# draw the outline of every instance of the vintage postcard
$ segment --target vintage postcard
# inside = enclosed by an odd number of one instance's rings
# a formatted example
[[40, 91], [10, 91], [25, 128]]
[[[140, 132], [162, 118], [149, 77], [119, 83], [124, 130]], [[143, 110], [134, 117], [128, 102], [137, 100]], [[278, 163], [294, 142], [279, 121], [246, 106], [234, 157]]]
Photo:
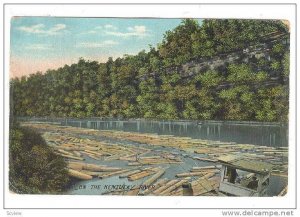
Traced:
[[[283, 195], [287, 188], [288, 119], [289, 71], [289, 23], [284, 20], [193, 19], [157, 19], [25, 17], [16, 17], [11, 20], [11, 77], [10, 189], [16, 193], [152, 195], [233, 196], [266, 196]], [[34, 66], [28, 64], [28, 58], [35, 62]]]
[[109, 198], [117, 195], [121, 198], [126, 196], [141, 197], [156, 196], [201, 198], [236, 197], [282, 197], [289, 193], [289, 182], [290, 76], [291, 22], [285, 19], [214, 17], [166, 17], [48, 16], [12, 16], [10, 20], [9, 95], [9, 147], [8, 183], [10, 193], [18, 195], [100, 195]]

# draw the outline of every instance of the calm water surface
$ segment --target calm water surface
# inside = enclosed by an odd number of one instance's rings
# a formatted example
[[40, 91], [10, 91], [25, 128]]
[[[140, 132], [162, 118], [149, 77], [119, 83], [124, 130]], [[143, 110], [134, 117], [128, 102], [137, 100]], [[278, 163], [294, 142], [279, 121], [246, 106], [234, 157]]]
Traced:
[[172, 135], [186, 137], [190, 137], [196, 139], [204, 139], [239, 143], [244, 144], [253, 144], [257, 145], [279, 147], [288, 145], [288, 130], [287, 126], [276, 124], [272, 124], [237, 122], [204, 122], [182, 121], [156, 121], [134, 120], [121, 121], [117, 120], [77, 119], [65, 119], [60, 121], [61, 125], [104, 130], [118, 130], [130, 132], [151, 133], [155, 133], [161, 135]]

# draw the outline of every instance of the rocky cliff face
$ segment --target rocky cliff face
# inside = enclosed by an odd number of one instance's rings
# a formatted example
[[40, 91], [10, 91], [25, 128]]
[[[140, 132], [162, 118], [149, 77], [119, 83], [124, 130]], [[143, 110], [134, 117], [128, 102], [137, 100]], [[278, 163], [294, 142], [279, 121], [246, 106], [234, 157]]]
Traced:
[[[171, 74], [176, 73], [180, 74], [182, 78], [187, 78], [192, 77], [202, 72], [209, 70], [215, 70], [221, 72], [225, 72], [226, 67], [230, 64], [239, 64], [243, 63], [247, 64], [251, 64], [257, 71], [264, 70], [255, 64], [258, 60], [263, 59], [268, 62], [272, 61], [272, 57], [271, 53], [273, 45], [276, 43], [282, 43], [287, 49], [289, 45], [289, 40], [288, 35], [284, 34], [274, 34], [264, 39], [263, 39], [261, 43], [250, 46], [242, 50], [238, 50], [233, 52], [221, 54], [210, 58], [200, 58], [192, 60], [186, 63], [181, 66], [171, 67], [166, 70], [166, 74]], [[278, 80], [278, 73], [275, 71], [268, 71], [271, 80], [275, 81]], [[154, 72], [152, 73], [141, 77], [142, 80], [146, 80], [150, 76], [154, 76], [158, 73]]]

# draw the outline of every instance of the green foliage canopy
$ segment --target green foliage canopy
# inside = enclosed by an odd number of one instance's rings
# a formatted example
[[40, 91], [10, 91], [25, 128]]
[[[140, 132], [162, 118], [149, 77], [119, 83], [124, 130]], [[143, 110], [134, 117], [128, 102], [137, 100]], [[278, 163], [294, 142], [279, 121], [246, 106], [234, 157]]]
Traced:
[[[265, 20], [223, 20], [210, 19], [204, 20], [200, 23], [192, 19], [184, 19], [181, 24], [174, 29], [166, 32], [162, 41], [156, 48], [151, 46], [148, 52], [143, 50], [136, 55], [126, 55], [122, 58], [113, 59], [109, 58], [106, 63], [98, 63], [94, 61], [88, 61], [81, 58], [76, 64], [66, 65], [56, 70], [49, 70], [43, 74], [39, 72], [28, 77], [16, 78], [10, 80], [11, 96], [11, 115], [16, 116], [42, 116], [65, 117], [112, 117], [135, 118], [168, 119], [201, 119], [234, 120], [286, 121], [288, 114], [288, 91], [289, 59], [289, 47], [280, 41], [272, 42], [269, 54], [264, 56], [259, 52], [247, 61], [243, 60], [243, 50], [252, 47], [259, 47], [276, 34], [288, 34], [287, 28], [281, 21]], [[208, 67], [202, 70], [190, 69], [183, 71], [184, 66], [191, 64], [195, 61], [209, 62], [215, 57], [225, 62], [224, 66], [212, 69]], [[229, 63], [223, 57], [232, 53], [237, 53], [241, 58]]]

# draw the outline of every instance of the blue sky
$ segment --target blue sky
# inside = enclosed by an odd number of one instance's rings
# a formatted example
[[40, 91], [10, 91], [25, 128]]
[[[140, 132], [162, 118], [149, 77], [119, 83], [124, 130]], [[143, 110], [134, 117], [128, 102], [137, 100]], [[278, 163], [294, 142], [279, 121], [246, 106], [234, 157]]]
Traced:
[[146, 19], [114, 18], [68, 18], [46, 17], [16, 17], [11, 20], [11, 71], [12, 77], [26, 75], [40, 71], [44, 72], [49, 68], [57, 68], [66, 64], [76, 63], [80, 57], [90, 60], [95, 60], [101, 62], [105, 62], [110, 55], [115, 58], [121, 57], [125, 54], [136, 54], [143, 49], [148, 50], [149, 44], [156, 47], [157, 43], [161, 42], [166, 31], [174, 28], [181, 23], [181, 19]]

